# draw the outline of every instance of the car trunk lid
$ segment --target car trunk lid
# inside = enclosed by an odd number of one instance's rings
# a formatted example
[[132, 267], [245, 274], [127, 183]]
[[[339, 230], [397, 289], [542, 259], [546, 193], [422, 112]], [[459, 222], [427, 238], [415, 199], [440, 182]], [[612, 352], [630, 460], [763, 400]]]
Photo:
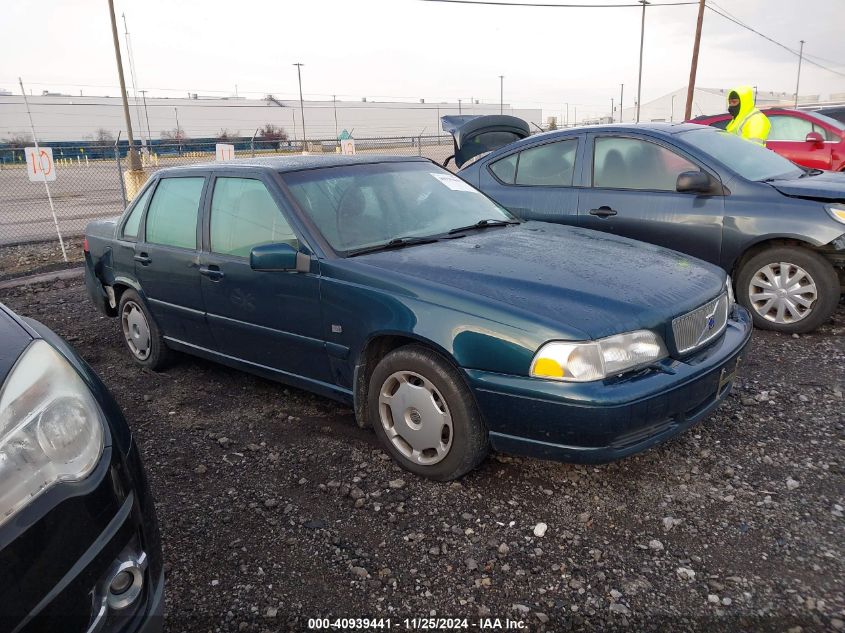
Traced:
[[530, 135], [530, 128], [527, 122], [517, 117], [506, 115], [452, 115], [441, 117], [442, 129], [452, 135], [454, 144], [454, 156], [455, 164], [459, 168], [475, 157], [494, 150]]

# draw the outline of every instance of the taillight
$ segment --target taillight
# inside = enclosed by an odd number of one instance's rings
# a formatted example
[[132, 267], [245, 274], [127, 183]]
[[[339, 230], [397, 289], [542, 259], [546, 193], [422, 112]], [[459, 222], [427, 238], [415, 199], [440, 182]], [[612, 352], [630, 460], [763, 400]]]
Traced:
[[86, 236], [83, 241], [83, 252], [88, 253], [89, 253], [89, 246], [88, 241]]

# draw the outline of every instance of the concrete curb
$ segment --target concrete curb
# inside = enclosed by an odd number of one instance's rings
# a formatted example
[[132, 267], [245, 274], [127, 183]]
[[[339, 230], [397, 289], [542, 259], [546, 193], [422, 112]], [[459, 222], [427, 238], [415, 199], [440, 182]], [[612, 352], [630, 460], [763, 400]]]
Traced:
[[60, 270], [44, 273], [0, 281], [0, 290], [9, 289], [39, 283], [72, 278], [83, 275], [84, 267]]

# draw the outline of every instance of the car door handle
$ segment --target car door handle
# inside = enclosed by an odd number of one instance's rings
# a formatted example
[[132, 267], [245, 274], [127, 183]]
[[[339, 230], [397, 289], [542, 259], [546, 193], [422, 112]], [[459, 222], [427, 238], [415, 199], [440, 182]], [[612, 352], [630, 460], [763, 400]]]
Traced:
[[134, 261], [140, 263], [145, 266], [151, 263], [151, 258], [145, 253], [141, 253], [133, 257]]
[[590, 215], [597, 216], [601, 218], [611, 217], [617, 215], [617, 211], [607, 206], [600, 206], [602, 207], [592, 209], [589, 211]]
[[207, 277], [212, 281], [218, 281], [224, 277], [224, 273], [216, 266], [212, 265], [207, 267], [205, 266], [199, 268], [200, 274]]

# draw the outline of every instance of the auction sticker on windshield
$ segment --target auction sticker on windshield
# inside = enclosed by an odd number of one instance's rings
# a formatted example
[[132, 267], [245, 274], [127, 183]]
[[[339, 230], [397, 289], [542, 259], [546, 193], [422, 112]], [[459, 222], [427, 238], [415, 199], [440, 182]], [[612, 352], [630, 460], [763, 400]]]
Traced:
[[431, 173], [432, 176], [451, 190], [461, 191], [476, 192], [470, 185], [460, 178], [451, 174]]

